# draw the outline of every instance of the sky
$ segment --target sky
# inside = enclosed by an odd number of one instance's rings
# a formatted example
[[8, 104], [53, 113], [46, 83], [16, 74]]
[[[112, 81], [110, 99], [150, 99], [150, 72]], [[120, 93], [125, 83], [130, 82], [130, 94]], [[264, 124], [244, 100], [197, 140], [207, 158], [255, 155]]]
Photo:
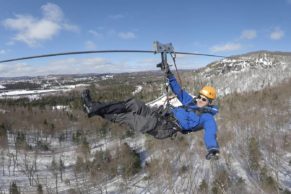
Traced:
[[[158, 41], [164, 44], [171, 43], [176, 51], [203, 53], [226, 56], [236, 55], [259, 50], [279, 51], [290, 52], [291, 48], [291, 0], [183, 0], [179, 1], [169, 0], [85, 0], [53, 0], [49, 1], [39, 0], [0, 0], [0, 60], [37, 55], [72, 51], [130, 49], [135, 50], [153, 50], [153, 42]], [[56, 74], [95, 73], [110, 73], [155, 70], [157, 65], [161, 60], [160, 54], [125, 53], [119, 54], [113, 53], [95, 54], [62, 56], [27, 60], [5, 63], [0, 63], [0, 77], [29, 76]], [[177, 55], [176, 60], [178, 69], [193, 69], [205, 66], [220, 58], [196, 56]], [[173, 64], [169, 57], [169, 63]]]

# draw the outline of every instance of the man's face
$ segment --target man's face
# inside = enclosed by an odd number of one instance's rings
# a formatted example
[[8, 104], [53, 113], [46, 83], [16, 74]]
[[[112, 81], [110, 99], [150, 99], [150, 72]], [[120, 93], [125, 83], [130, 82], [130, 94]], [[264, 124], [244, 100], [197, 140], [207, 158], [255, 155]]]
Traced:
[[197, 106], [201, 108], [207, 106], [209, 104], [209, 100], [204, 96], [200, 94], [197, 98]]

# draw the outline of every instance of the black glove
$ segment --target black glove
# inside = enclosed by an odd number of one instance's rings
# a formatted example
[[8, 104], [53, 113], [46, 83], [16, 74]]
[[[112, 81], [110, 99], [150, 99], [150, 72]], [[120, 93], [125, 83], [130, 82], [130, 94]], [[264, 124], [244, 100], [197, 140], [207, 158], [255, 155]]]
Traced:
[[164, 66], [162, 63], [163, 62], [159, 63], [155, 66], [158, 68], [161, 68], [162, 72], [163, 71], [165, 67]]
[[173, 74], [170, 69], [169, 67], [165, 67], [162, 62], [160, 63], [159, 63], [156, 65], [159, 69], [160, 67], [162, 71], [164, 71], [167, 76], [172, 75], [173, 75]]
[[168, 78], [172, 76], [173, 76], [173, 74], [170, 69], [169, 67], [168, 70], [167, 69], [166, 74]]
[[214, 148], [209, 150], [207, 155], [206, 156], [206, 160], [213, 160], [211, 159], [218, 160], [219, 158], [219, 153], [220, 153], [218, 149]]

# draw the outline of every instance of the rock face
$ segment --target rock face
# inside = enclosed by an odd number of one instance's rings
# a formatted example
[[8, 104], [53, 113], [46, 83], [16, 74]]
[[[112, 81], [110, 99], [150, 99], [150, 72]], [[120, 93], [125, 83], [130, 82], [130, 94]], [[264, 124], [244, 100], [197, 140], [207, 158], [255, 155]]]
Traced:
[[253, 91], [259, 90], [267, 86], [270, 86], [280, 82], [287, 78], [291, 77], [291, 53], [261, 51], [257, 52], [249, 53], [243, 55], [235, 56], [218, 61], [214, 62], [210, 64], [204, 68], [199, 70], [198, 76], [215, 86], [220, 94], [223, 95], [234, 92]]

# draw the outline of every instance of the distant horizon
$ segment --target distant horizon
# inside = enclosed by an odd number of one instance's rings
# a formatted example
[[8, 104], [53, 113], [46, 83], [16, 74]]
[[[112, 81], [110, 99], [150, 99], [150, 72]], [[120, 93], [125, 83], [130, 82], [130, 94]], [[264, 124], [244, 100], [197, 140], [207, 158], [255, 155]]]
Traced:
[[[131, 71], [107, 72], [99, 72], [101, 73], [95, 72], [86, 72], [76, 73], [78, 72], [70, 73], [54, 73], [46, 74], [40, 75], [42, 74], [36, 75], [28, 75], [10, 76], [0, 76], [0, 78], [13, 78], [30, 77], [34, 77], [53, 76], [57, 76], [82, 75], [88, 75], [92, 74], [94, 75], [113, 74], [118, 74], [133, 73], [146, 72], [155, 71], [159, 71], [159, 68], [155, 69], [155, 67], [158, 62], [155, 64], [153, 64], [153, 68], [151, 69], [143, 69], [135, 71]], [[205, 65], [200, 66], [191, 68], [189, 67], [179, 68], [179, 60], [180, 59], [176, 60], [178, 70], [196, 70], [202, 68], [203, 68], [216, 61], [222, 60], [226, 58], [230, 58], [235, 57], [242, 56], [254, 53], [266, 52], [269, 53], [288, 54], [291, 54], [291, 51], [280, 51], [262, 50], [259, 50], [255, 51], [250, 51], [245, 53], [239, 54], [234, 55], [223, 58], [221, 58], [217, 57], [217, 60], [214, 60], [210, 62]], [[35, 58], [33, 59], [26, 59], [20, 60], [18, 61], [23, 61], [36, 60]], [[172, 59], [168, 58], [168, 61], [171, 66], [172, 62], [173, 64]], [[55, 58], [51, 56], [47, 57], [43, 57], [46, 58]], [[13, 63], [11, 62], [4, 62], [1, 64], [8, 63]], [[159, 53], [157, 54], [153, 54], [158, 56], [158, 58], [160, 54]], [[53, 53], [46, 53], [49, 54], [55, 54]], [[183, 52], [188, 52], [186, 51], [180, 51]], [[31, 57], [29, 56], [23, 56], [26, 57]], [[85, 54], [80, 54], [83, 55], [87, 55]], [[58, 57], [60, 56], [56, 56], [54, 57]], [[89, 55], [91, 54], [86, 54]], [[212, 58], [214, 57], [209, 57]], [[8, 59], [3, 59], [6, 60]]]

